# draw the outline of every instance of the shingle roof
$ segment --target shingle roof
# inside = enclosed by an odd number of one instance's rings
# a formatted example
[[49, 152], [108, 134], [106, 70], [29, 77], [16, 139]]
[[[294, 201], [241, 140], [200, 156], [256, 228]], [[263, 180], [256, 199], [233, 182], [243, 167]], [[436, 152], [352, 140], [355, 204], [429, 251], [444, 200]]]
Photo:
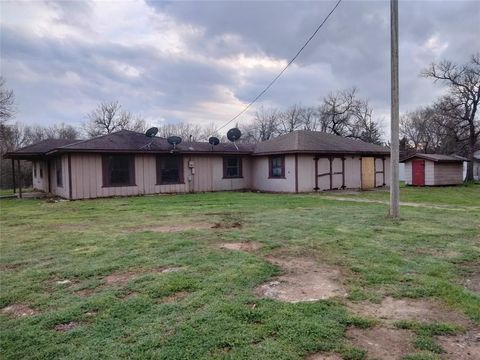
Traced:
[[[168, 152], [172, 150], [172, 145], [168, 143], [166, 139], [160, 137], [148, 138], [142, 133], [125, 130], [91, 139], [77, 142], [63, 147], [57, 151], [66, 152], [111, 152]], [[231, 152], [250, 153], [253, 149], [253, 145], [243, 144], [237, 144], [238, 150], [233, 143], [221, 143], [213, 147], [207, 142], [186, 142], [184, 141], [175, 147], [179, 152], [190, 153], [224, 153]]]
[[48, 152], [79, 141], [81, 140], [67, 139], [47, 139], [37, 143], [18, 149], [13, 152], [9, 152], [4, 155], [4, 157], [12, 157], [13, 154], [15, 157], [28, 156], [40, 156], [44, 155]]
[[254, 151], [254, 155], [259, 155], [281, 153], [298, 153], [351, 154], [378, 154], [387, 155], [391, 152], [387, 147], [371, 144], [358, 140], [339, 136], [323, 132], [309, 131], [302, 131], [297, 131], [263, 142], [256, 144]]
[[[389, 149], [384, 147], [357, 140], [342, 137], [321, 132], [303, 131], [296, 131], [255, 145], [243, 144], [223, 143], [213, 146], [206, 142], [191, 142], [185, 141], [176, 146], [177, 150], [182, 153], [239, 154], [266, 155], [280, 153], [348, 154], [364, 154], [389, 155]], [[60, 152], [102, 152], [157, 153], [170, 152], [173, 146], [164, 138], [158, 137], [148, 138], [142, 133], [125, 130], [86, 140], [48, 140], [23, 148], [11, 153], [6, 154], [6, 157], [20, 157], [48, 155]]]
[[402, 160], [401, 162], [404, 162], [411, 159], [415, 158], [419, 158], [428, 160], [436, 162], [462, 162], [467, 161], [469, 160], [465, 158], [460, 156], [454, 155], [432, 154], [416, 153]]

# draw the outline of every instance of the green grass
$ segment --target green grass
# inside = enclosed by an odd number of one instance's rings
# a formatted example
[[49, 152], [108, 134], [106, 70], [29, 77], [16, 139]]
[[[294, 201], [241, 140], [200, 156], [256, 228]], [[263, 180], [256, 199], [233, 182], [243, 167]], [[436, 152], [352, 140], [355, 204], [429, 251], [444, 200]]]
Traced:
[[[438, 205], [445, 205], [458, 206], [462, 205], [480, 207], [480, 182], [472, 182], [461, 185], [444, 187], [425, 187], [421, 188], [402, 185], [401, 188], [401, 202], [411, 202]], [[346, 196], [359, 197], [372, 200], [380, 200], [389, 201], [389, 193], [388, 188], [384, 190], [379, 190], [362, 192], [357, 195], [347, 195], [340, 193], [335, 193], [339, 196]], [[324, 195], [333, 195], [329, 192], [325, 192]]]
[[[254, 297], [252, 289], [279, 273], [279, 269], [264, 260], [265, 255], [278, 251], [293, 256], [308, 256], [344, 269], [346, 285], [352, 300], [377, 299], [382, 296], [435, 298], [466, 314], [475, 322], [480, 323], [480, 297], [462, 286], [460, 280], [470, 265], [480, 260], [478, 184], [464, 187], [429, 189], [402, 188], [404, 200], [473, 208], [468, 211], [403, 207], [401, 221], [392, 221], [386, 217], [387, 206], [382, 204], [343, 202], [325, 199], [318, 195], [288, 195], [241, 193], [219, 193], [103, 199], [53, 203], [41, 200], [4, 200], [0, 202], [1, 218], [1, 283], [0, 308], [13, 304], [25, 304], [37, 310], [38, 315], [20, 318], [1, 315], [0, 340], [2, 359], [31, 358], [106, 359], [300, 359], [315, 351], [335, 351], [347, 359], [363, 359], [366, 353], [349, 345], [344, 336], [348, 326], [367, 327], [372, 323], [348, 312], [343, 299], [291, 304]], [[230, 224], [238, 221], [243, 225], [239, 228], [205, 229], [166, 233], [148, 231], [148, 227], [168, 224], [204, 222]], [[412, 359], [435, 358], [435, 344], [430, 341], [434, 333], [417, 327], [419, 354], [411, 354]], [[255, 253], [227, 251], [216, 246], [219, 242], [255, 240], [264, 247]], [[110, 273], [135, 271], [138, 277], [123, 285], [105, 286], [102, 279]], [[81, 325], [68, 332], [55, 331], [55, 325], [76, 321]], [[163, 266], [182, 267], [179, 272], [161, 273], [153, 270]], [[369, 198], [386, 196], [381, 193], [368, 192], [358, 196]], [[74, 292], [87, 289], [93, 293], [88, 297], [79, 296]], [[69, 278], [74, 284], [58, 285], [55, 281]], [[440, 194], [442, 189], [451, 196]]]

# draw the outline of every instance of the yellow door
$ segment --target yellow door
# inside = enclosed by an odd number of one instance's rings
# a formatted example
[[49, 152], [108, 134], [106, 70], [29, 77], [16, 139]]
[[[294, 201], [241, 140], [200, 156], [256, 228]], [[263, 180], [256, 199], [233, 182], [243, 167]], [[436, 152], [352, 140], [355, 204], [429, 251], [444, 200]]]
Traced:
[[361, 175], [362, 183], [362, 189], [370, 189], [374, 188], [374, 179], [375, 175], [374, 162], [374, 158], [372, 157], [362, 157]]

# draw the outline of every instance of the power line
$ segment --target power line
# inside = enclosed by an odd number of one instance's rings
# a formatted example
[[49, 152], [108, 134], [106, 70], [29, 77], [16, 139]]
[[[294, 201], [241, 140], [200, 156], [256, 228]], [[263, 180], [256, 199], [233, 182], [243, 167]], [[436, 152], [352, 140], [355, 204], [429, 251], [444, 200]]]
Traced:
[[335, 5], [316, 29], [313, 33], [295, 55], [280, 72], [252, 101], [241, 111], [236, 115], [221, 126], [217, 128], [215, 132], [219, 131], [235, 120], [248, 110], [261, 96], [267, 92], [270, 88], [281, 76], [287, 69], [297, 58], [310, 42], [316, 35], [323, 26], [339, 5], [342, 0], [338, 0]]

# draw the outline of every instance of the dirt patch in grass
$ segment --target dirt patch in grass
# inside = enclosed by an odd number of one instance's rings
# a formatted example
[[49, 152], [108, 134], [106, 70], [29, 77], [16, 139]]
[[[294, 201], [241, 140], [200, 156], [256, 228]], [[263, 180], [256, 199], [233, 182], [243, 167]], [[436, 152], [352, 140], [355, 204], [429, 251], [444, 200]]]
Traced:
[[85, 288], [87, 289], [83, 289], [74, 291], [74, 294], [78, 296], [84, 297], [88, 297], [92, 296], [95, 292], [95, 289], [89, 288]]
[[22, 317], [31, 316], [39, 313], [35, 310], [26, 305], [22, 304], [13, 304], [6, 307], [1, 310], [2, 313], [5, 314], [15, 317]]
[[261, 244], [256, 242], [250, 241], [246, 242], [225, 243], [222, 243], [219, 245], [221, 249], [224, 249], [238, 251], [247, 251], [245, 252], [255, 251], [261, 248], [262, 246]]
[[66, 332], [74, 329], [81, 325], [80, 323], [75, 321], [70, 321], [72, 322], [61, 324], [59, 324], [54, 327], [55, 330], [59, 332]]
[[441, 336], [437, 337], [438, 344], [441, 346], [445, 353], [445, 358], [449, 359], [462, 360], [475, 360], [480, 359], [480, 328], [475, 328], [466, 333], [453, 336]]
[[237, 228], [241, 228], [242, 226], [243, 225], [239, 222], [224, 222], [220, 223], [217, 223], [211, 227], [214, 229], [222, 229]]
[[287, 259], [272, 257], [267, 257], [268, 261], [282, 268], [284, 273], [273, 280], [256, 288], [254, 292], [258, 296], [270, 298], [292, 303], [299, 302], [314, 301], [347, 295], [346, 291], [339, 279], [343, 278], [340, 269], [332, 266], [321, 265], [311, 259], [303, 258]]
[[466, 316], [447, 307], [435, 301], [422, 299], [395, 299], [391, 297], [385, 297], [380, 304], [370, 302], [352, 303], [348, 305], [353, 312], [363, 316], [372, 317], [389, 321], [408, 320], [412, 320], [422, 322], [437, 322], [452, 323], [464, 326], [468, 326], [470, 322]]
[[103, 279], [106, 285], [123, 285], [134, 279], [138, 276], [138, 272], [129, 271], [128, 272], [118, 273], [113, 273], [107, 276]]
[[415, 338], [413, 332], [408, 330], [379, 327], [373, 327], [375, 328], [364, 329], [352, 328], [348, 329], [346, 335], [351, 344], [367, 352], [367, 359], [399, 360], [406, 355], [415, 351], [413, 344]]
[[317, 353], [315, 354], [313, 354], [307, 357], [306, 360], [342, 360], [342, 357], [336, 354]]
[[203, 222], [201, 223], [195, 223], [179, 224], [165, 225], [149, 227], [141, 228], [135, 228], [134, 231], [147, 231], [167, 233], [172, 232], [176, 232], [192, 230], [199, 230], [215, 228], [216, 224]]

